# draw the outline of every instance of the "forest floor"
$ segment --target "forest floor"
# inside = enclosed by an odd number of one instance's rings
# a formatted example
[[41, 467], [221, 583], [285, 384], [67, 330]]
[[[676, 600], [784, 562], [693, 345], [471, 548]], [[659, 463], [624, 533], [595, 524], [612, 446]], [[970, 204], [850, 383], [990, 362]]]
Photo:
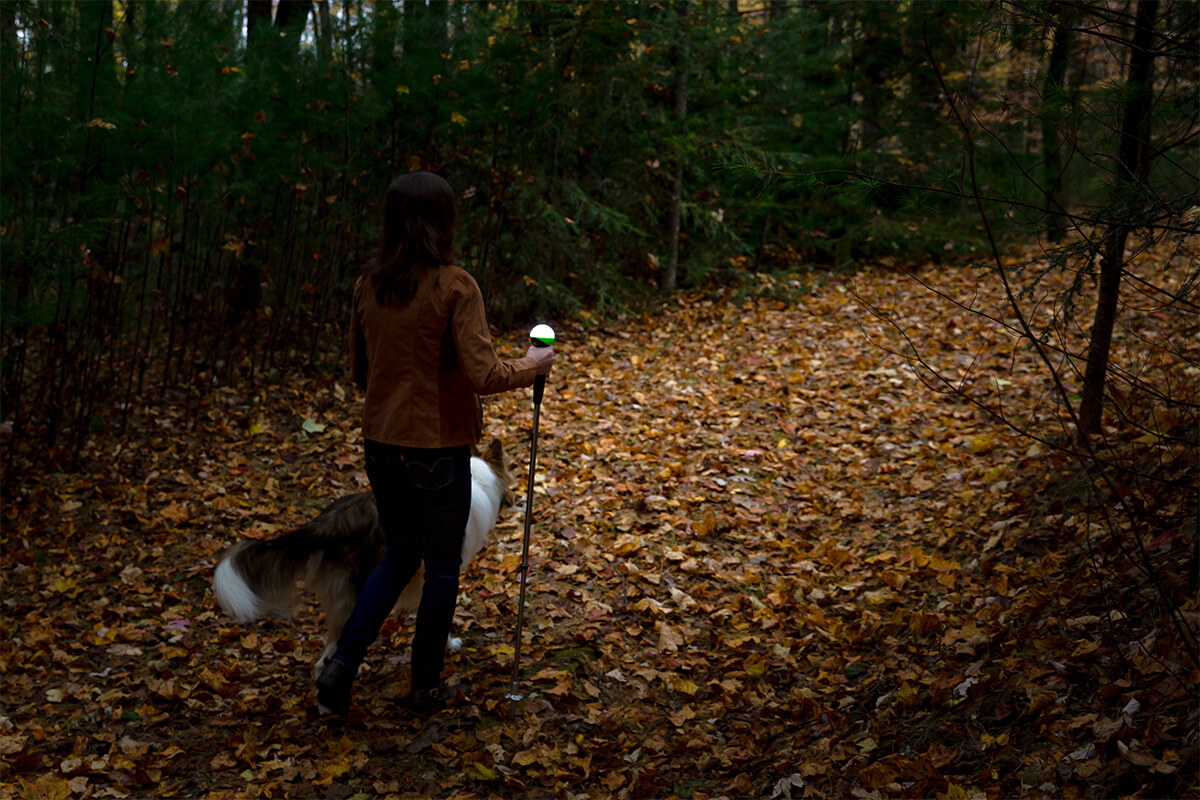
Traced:
[[[509, 702], [531, 404], [528, 390], [487, 399], [488, 434], [502, 438], [517, 478], [518, 505], [504, 512], [492, 543], [464, 575], [457, 627], [466, 647], [449, 655], [447, 676], [467, 689], [451, 707], [423, 721], [399, 713], [412, 620], [391, 619], [371, 652], [347, 721], [318, 717], [311, 668], [324, 646], [319, 612], [306, 601], [293, 618], [241, 626], [222, 613], [210, 592], [213, 567], [224, 548], [243, 537], [271, 537], [304, 521], [340, 494], [363, 490], [357, 392], [336, 370], [253, 391], [220, 387], [197, 418], [185, 418], [181, 405], [149, 404], [137, 412], [137, 437], [118, 444], [98, 437], [80, 474], [26, 472], [3, 509], [1, 798], [122, 797], [596, 797], [929, 798], [1197, 796], [1197, 673], [1172, 627], [1100, 528], [1088, 479], [1052, 443], [1062, 440], [1061, 414], [1036, 357], [972, 309], [1004, 309], [999, 282], [968, 267], [940, 267], [926, 274], [946, 295], [940, 298], [901, 272], [864, 273], [850, 279], [772, 278], [738, 293], [685, 295], [648, 317], [561, 326], [555, 371], [542, 405], [520, 704]], [[955, 394], [930, 385], [927, 367], [937, 368], [1046, 441], [1019, 436]], [[1195, 504], [1195, 454], [1181, 453], [1183, 490], [1160, 498], [1165, 514], [1186, 519]], [[1188, 535], [1163, 531], [1155, 555], [1171, 556]], [[1146, 317], [1173, 337], [1178, 314]], [[497, 341], [502, 355], [524, 352], [519, 336]], [[1178, 612], [1195, 630], [1195, 591]]]

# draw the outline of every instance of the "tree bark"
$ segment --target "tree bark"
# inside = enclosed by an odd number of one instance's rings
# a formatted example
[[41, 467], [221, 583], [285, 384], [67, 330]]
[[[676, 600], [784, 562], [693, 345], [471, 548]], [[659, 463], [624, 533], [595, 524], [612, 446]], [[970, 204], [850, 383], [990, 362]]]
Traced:
[[1120, 290], [1124, 268], [1124, 248], [1130, 232], [1136, 228], [1136, 215], [1142, 206], [1141, 196], [1150, 161], [1149, 149], [1150, 121], [1153, 97], [1154, 30], [1159, 0], [1140, 0], [1137, 7], [1126, 89], [1126, 100], [1118, 149], [1114, 204], [1118, 214], [1109, 228], [1101, 261], [1097, 305], [1090, 334], [1079, 419], [1081, 437], [1099, 433], [1101, 426], [1112, 336], [1118, 314]]
[[323, 64], [330, 65], [332, 58], [332, 22], [328, 0], [318, 0], [317, 9], [319, 28], [317, 40], [318, 57]]
[[247, 13], [247, 39], [249, 46], [255, 46], [260, 38], [268, 33], [272, 26], [272, 0], [248, 0]]
[[[117, 89], [116, 68], [107, 31], [111, 29], [113, 12], [111, 0], [77, 4], [79, 24], [79, 41], [88, 58], [79, 61], [78, 106], [78, 118], [85, 124], [107, 112], [104, 101], [111, 100]], [[77, 192], [81, 203], [87, 200], [87, 186], [90, 178], [104, 163], [95, 153], [102, 145], [90, 129], [85, 132], [83, 157], [78, 177]]]
[[1062, 141], [1059, 134], [1062, 106], [1066, 99], [1065, 79], [1069, 61], [1069, 54], [1075, 39], [1072, 20], [1068, 13], [1056, 24], [1047, 70], [1043, 84], [1041, 124], [1042, 128], [1044, 189], [1045, 193], [1046, 235], [1049, 242], [1060, 242], [1065, 238], [1067, 223], [1065, 208], [1067, 203], [1063, 183], [1064, 162]]
[[685, 156], [683, 139], [685, 122], [687, 113], [689, 53], [686, 39], [688, 35], [686, 24], [690, 2], [685, 0], [676, 6], [679, 26], [677, 42], [672, 46], [672, 60], [674, 67], [675, 128], [677, 138], [674, 169], [674, 181], [668, 232], [669, 244], [668, 261], [662, 277], [661, 289], [665, 293], [672, 293], [677, 289], [683, 195]]
[[16, 4], [3, 2], [0, 6], [0, 61], [5, 79], [0, 82], [0, 101], [9, 113], [19, 115], [21, 108], [21, 89], [25, 76], [20, 69], [21, 48], [16, 26]]
[[290, 55], [298, 52], [300, 43], [312, 5], [312, 0], [279, 0], [276, 15], [275, 26], [287, 45], [286, 50]]

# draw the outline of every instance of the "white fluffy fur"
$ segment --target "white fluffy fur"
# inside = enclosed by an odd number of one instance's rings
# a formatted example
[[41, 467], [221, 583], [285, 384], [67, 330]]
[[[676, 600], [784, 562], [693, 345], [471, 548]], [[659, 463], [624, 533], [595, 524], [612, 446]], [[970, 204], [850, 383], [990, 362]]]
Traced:
[[[462, 550], [462, 565], [464, 569], [490, 542], [489, 535], [498, 517], [505, 491], [502, 481], [484, 460], [473, 456], [470, 463], [472, 476], [471, 509], [466, 528]], [[396, 607], [403, 611], [415, 611], [419, 604], [424, 581], [422, 568], [401, 594]]]
[[263, 613], [263, 603], [233, 566], [230, 559], [223, 559], [216, 568], [213, 581], [214, 592], [222, 608], [238, 622], [245, 623], [258, 619]]

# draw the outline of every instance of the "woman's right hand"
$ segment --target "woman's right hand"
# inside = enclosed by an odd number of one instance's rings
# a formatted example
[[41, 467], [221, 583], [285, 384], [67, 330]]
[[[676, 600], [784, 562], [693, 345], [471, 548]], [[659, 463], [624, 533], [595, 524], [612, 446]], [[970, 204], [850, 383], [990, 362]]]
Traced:
[[549, 374], [554, 358], [554, 351], [553, 347], [538, 347], [530, 346], [525, 357], [534, 359], [537, 363], [537, 375], [545, 375]]

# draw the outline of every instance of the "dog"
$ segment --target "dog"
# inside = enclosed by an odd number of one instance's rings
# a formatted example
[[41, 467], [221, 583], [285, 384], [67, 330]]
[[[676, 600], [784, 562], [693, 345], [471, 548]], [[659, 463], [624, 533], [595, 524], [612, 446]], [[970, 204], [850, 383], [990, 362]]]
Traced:
[[[302, 579], [306, 587], [317, 595], [327, 629], [326, 648], [312, 671], [318, 676], [335, 652], [340, 634], [370, 573], [383, 556], [386, 548], [373, 493], [365, 492], [338, 498], [309, 522], [273, 540], [242, 540], [224, 552], [214, 573], [213, 588], [218, 603], [226, 613], [243, 624], [270, 615], [290, 615], [298, 599], [297, 581]], [[501, 509], [513, 504], [512, 483], [501, 442], [495, 438], [482, 453], [473, 451], [470, 463], [472, 481], [471, 506], [462, 549], [462, 569], [487, 546]], [[423, 565], [400, 595], [395, 608], [405, 613], [418, 609], [424, 582]], [[447, 644], [450, 649], [460, 649], [462, 640], [451, 637]]]

